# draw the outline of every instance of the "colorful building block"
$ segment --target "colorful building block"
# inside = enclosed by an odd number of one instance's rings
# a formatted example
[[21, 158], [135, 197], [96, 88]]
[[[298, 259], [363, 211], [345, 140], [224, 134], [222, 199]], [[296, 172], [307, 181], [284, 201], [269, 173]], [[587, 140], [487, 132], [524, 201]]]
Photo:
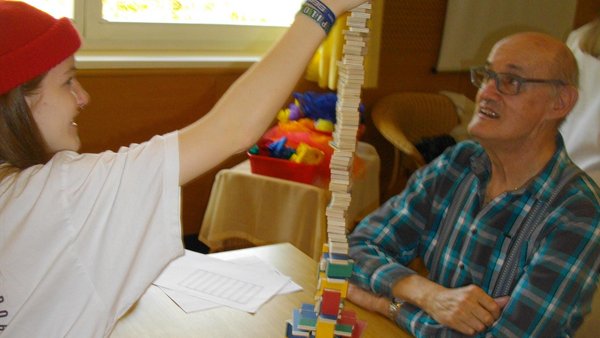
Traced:
[[328, 278], [324, 272], [321, 272], [319, 276], [317, 291], [317, 296], [319, 297], [323, 295], [323, 290], [327, 289], [340, 291], [341, 297], [345, 299], [347, 295], [348, 285], [348, 280], [344, 279]]
[[315, 338], [334, 338], [334, 334], [336, 321], [325, 318], [321, 316], [320, 315], [317, 321], [317, 326], [315, 334]]
[[303, 330], [314, 331], [316, 328], [317, 318], [317, 314], [314, 310], [314, 305], [303, 303], [300, 310], [294, 310], [294, 315], [298, 314], [298, 328]]
[[325, 289], [323, 291], [320, 308], [320, 313], [329, 316], [334, 316], [334, 318], [337, 318], [340, 308], [341, 299], [341, 295], [340, 291], [334, 290]]
[[345, 279], [349, 278], [352, 274], [353, 266], [353, 261], [349, 260], [347, 264], [339, 264], [328, 261], [325, 268], [326, 273], [327, 277], [332, 278]]

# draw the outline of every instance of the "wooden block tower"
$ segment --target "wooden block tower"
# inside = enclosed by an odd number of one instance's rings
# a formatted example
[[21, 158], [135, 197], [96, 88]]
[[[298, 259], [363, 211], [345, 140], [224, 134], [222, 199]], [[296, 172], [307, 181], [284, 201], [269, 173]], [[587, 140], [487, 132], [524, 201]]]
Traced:
[[303, 304], [301, 308], [294, 310], [292, 318], [286, 322], [286, 338], [304, 337], [327, 338], [349, 337], [359, 338], [367, 323], [358, 319], [354, 312], [343, 309], [348, 287], [348, 280], [352, 273], [353, 263], [348, 254], [347, 230], [350, 222], [347, 217], [351, 200], [352, 178], [352, 168], [357, 142], [356, 138], [360, 122], [359, 110], [361, 89], [364, 81], [364, 60], [369, 30], [367, 25], [371, 12], [371, 4], [368, 2], [353, 9], [347, 20], [347, 28], [344, 32], [345, 40], [342, 57], [338, 64], [339, 73], [336, 110], [336, 124], [331, 145], [334, 149], [330, 164], [331, 174], [329, 188], [331, 195], [331, 201], [326, 210], [327, 222], [327, 242], [323, 247], [323, 252], [319, 265], [318, 284], [314, 304]]

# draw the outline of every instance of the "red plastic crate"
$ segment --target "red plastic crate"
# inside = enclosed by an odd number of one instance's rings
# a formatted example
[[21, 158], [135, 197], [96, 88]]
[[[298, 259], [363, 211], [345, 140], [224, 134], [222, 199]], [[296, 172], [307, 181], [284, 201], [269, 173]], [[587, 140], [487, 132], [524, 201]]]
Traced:
[[302, 163], [298, 163], [288, 160], [271, 157], [268, 156], [256, 155], [248, 153], [251, 167], [251, 172], [257, 174], [284, 179], [303, 183], [312, 184], [315, 180], [317, 176], [317, 171], [318, 165], [311, 165]]

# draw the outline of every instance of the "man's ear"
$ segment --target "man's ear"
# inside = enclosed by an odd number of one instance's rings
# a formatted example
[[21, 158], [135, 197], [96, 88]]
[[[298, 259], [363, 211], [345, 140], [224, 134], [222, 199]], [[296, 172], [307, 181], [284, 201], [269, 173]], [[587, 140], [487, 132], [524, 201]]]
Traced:
[[559, 118], [565, 118], [570, 112], [574, 107], [578, 99], [578, 90], [575, 86], [569, 85], [564, 85], [559, 87], [556, 96], [553, 107], [554, 117]]

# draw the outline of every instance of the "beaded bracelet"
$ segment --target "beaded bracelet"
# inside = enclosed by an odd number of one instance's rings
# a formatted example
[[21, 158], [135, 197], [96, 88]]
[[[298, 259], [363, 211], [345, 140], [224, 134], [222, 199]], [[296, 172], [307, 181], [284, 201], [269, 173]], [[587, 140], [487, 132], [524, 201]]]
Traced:
[[324, 4], [318, 0], [307, 0], [302, 6], [301, 11], [303, 14], [311, 18], [328, 34], [336, 20], [335, 14]]

